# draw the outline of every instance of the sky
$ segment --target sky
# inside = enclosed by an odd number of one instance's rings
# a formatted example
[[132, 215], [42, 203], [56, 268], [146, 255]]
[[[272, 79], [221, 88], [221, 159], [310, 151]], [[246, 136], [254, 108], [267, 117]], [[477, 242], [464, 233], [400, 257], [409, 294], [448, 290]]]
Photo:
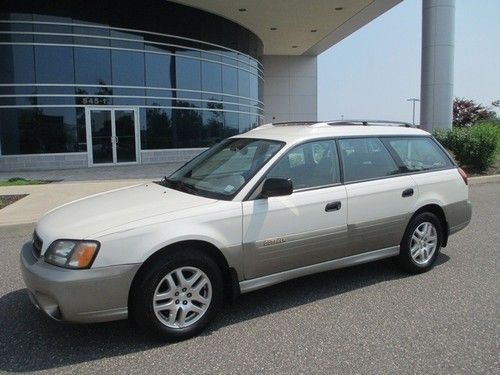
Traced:
[[[421, 36], [422, 0], [404, 0], [404, 1], [318, 56], [318, 118], [322, 120], [341, 119], [379, 119], [412, 122], [412, 105], [407, 99], [420, 97]], [[454, 88], [454, 96], [472, 99], [484, 105], [490, 105], [492, 101], [500, 99], [500, 0], [456, 0], [455, 29]], [[419, 118], [419, 107], [417, 102], [416, 111], [416, 123]]]

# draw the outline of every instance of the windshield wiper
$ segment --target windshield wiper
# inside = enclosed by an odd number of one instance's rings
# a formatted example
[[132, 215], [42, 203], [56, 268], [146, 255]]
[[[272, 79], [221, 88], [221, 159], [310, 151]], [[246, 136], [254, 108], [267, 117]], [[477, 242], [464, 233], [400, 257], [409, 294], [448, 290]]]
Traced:
[[184, 182], [180, 180], [175, 180], [165, 177], [164, 178], [164, 179], [159, 182], [162, 186], [168, 187], [177, 190], [189, 193], [196, 195], [198, 194], [198, 190], [194, 185]]
[[173, 185], [173, 181], [169, 179], [165, 176], [159, 181], [152, 181], [155, 183], [165, 187], [172, 187]]

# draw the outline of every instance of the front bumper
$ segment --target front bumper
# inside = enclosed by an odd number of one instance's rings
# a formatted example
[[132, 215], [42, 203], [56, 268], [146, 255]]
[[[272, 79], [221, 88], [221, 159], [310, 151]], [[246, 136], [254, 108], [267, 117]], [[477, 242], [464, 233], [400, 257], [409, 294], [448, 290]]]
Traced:
[[30, 298], [34, 304], [53, 319], [75, 322], [100, 322], [127, 318], [128, 313], [127, 308], [129, 289], [140, 264], [132, 264], [77, 270], [72, 270], [54, 266], [44, 262], [42, 258], [37, 259], [33, 253], [31, 241], [24, 245], [21, 251], [21, 267], [23, 278], [28, 289]]

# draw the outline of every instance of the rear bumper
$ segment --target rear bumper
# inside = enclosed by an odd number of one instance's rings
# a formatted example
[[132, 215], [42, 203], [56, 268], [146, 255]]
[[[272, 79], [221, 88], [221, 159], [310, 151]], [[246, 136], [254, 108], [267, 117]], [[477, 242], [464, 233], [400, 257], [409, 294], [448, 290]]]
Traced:
[[23, 278], [28, 289], [30, 298], [35, 305], [53, 319], [75, 322], [100, 322], [127, 318], [128, 313], [127, 309], [129, 288], [140, 264], [122, 265], [82, 270], [70, 270], [48, 264], [33, 255], [31, 243], [26, 243], [21, 250], [21, 267]]
[[446, 218], [448, 222], [449, 228], [449, 236], [465, 228], [470, 223], [472, 215], [472, 206], [470, 201], [466, 200], [466, 201], [459, 202], [445, 207], [445, 212]]

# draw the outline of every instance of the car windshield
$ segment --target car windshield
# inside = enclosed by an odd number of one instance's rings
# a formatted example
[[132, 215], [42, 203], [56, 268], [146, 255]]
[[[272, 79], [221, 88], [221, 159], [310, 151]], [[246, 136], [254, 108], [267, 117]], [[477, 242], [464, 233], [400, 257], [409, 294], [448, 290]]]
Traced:
[[237, 193], [262, 167], [269, 159], [273, 157], [284, 144], [283, 142], [261, 139], [233, 138], [222, 142], [198, 156], [161, 182], [165, 186], [193, 194], [219, 199], [228, 200], [234, 197]]

